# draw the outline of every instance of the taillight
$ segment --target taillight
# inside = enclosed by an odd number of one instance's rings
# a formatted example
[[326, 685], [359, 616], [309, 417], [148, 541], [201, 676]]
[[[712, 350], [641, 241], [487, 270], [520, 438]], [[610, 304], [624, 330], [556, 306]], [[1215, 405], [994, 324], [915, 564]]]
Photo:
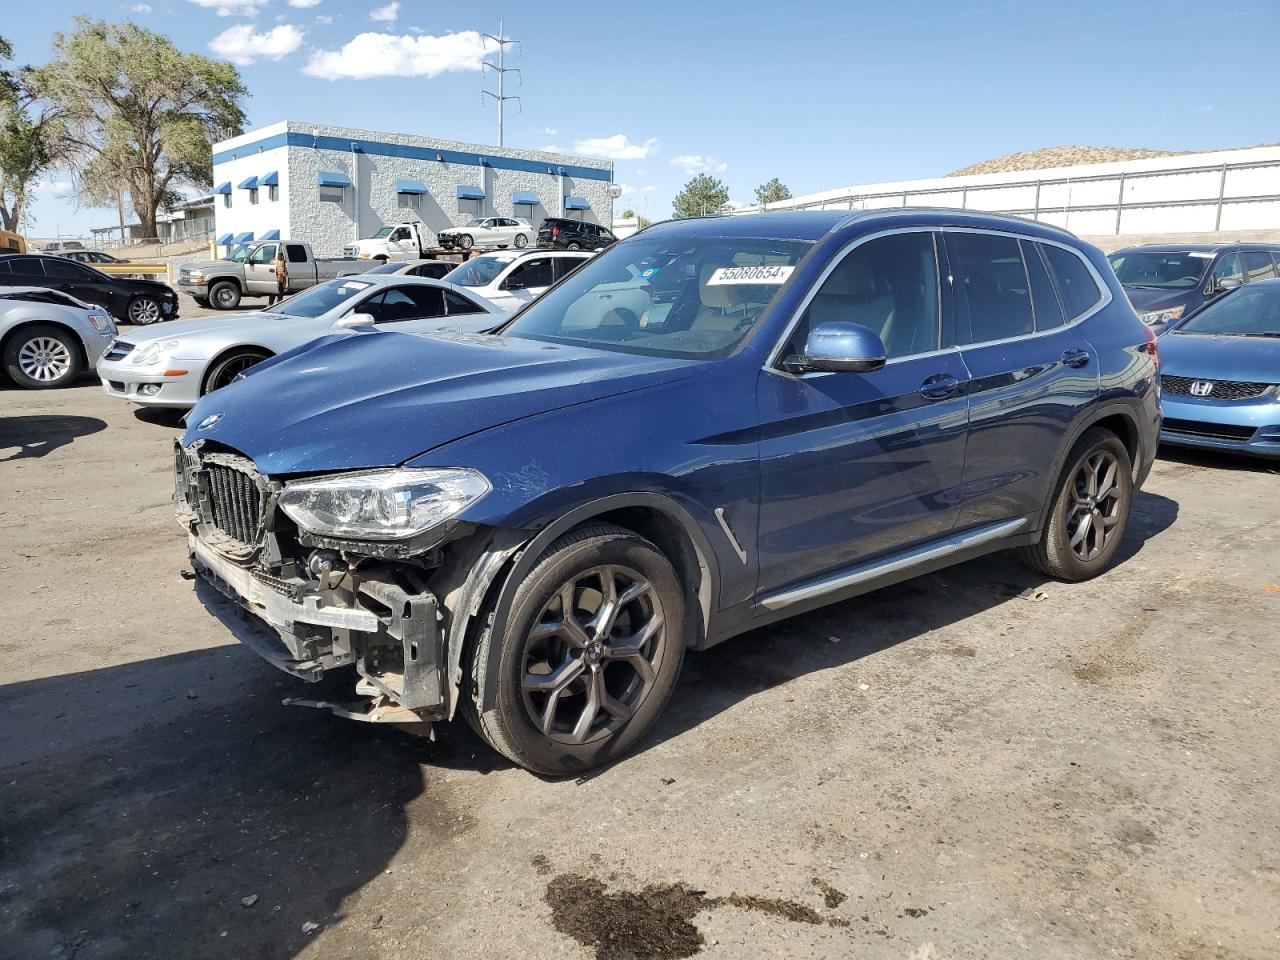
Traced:
[[552, 237], [557, 238], [560, 232], [558, 226], [554, 226], [552, 232]]
[[1150, 327], [1144, 325], [1144, 332], [1146, 340], [1146, 351], [1152, 358], [1155, 365], [1155, 369], [1158, 371], [1160, 367], [1160, 362], [1158, 352], [1158, 344], [1157, 337]]

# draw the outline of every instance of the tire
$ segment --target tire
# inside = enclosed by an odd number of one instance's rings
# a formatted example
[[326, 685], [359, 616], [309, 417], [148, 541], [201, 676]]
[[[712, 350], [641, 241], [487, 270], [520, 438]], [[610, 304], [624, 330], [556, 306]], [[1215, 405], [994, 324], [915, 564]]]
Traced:
[[514, 238], [513, 242], [515, 247], [522, 249], [528, 246], [528, 236], [519, 232]]
[[1058, 484], [1040, 542], [1020, 550], [1022, 560], [1036, 571], [1063, 581], [1076, 582], [1094, 578], [1109, 566], [1124, 535], [1133, 497], [1132, 464], [1129, 454], [1121, 439], [1107, 429], [1089, 428], [1073, 448]]
[[581, 244], [576, 241], [574, 241], [567, 244], [566, 249], [570, 251], [580, 251], [582, 248]]
[[163, 318], [160, 301], [153, 297], [144, 295], [132, 298], [129, 302], [127, 309], [127, 321], [133, 325], [144, 326], [160, 322]]
[[25, 389], [51, 389], [63, 387], [73, 382], [83, 369], [80, 344], [73, 334], [59, 327], [39, 324], [23, 328], [10, 337], [4, 351], [3, 361], [5, 370], [14, 383]]
[[218, 358], [206, 374], [201, 390], [201, 396], [227, 385], [233, 381], [235, 376], [244, 370], [270, 357], [270, 355], [260, 350], [246, 350], [234, 351]]
[[209, 301], [215, 310], [234, 310], [240, 305], [242, 294], [239, 285], [232, 281], [222, 280], [214, 283], [209, 291]]
[[458, 237], [456, 241], [457, 245], [463, 250], [470, 250], [474, 244], [474, 240], [471, 235], [463, 234]]
[[[630, 751], [650, 729], [669, 699], [680, 671], [685, 652], [684, 590], [670, 562], [652, 543], [621, 527], [599, 524], [572, 531], [550, 545], [515, 592], [503, 637], [494, 637], [492, 611], [471, 656], [471, 674], [478, 690], [485, 688], [488, 670], [496, 668], [496, 698], [491, 708], [480, 713], [471, 698], [463, 698], [468, 719], [483, 739], [511, 761], [535, 773], [554, 776], [574, 775], [615, 761]], [[648, 591], [616, 608], [611, 629], [602, 637], [592, 625], [603, 604], [605, 575], [613, 581], [615, 597], [625, 598], [628, 590], [647, 583]], [[573, 596], [571, 618], [563, 616], [565, 595]], [[551, 677], [563, 676], [552, 694]]]

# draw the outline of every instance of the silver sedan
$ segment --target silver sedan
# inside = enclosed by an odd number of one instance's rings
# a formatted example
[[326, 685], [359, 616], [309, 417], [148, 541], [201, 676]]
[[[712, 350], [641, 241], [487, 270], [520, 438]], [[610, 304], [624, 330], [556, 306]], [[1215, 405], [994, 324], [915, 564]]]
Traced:
[[248, 367], [321, 336], [361, 326], [412, 333], [437, 331], [484, 332], [500, 324], [508, 314], [488, 301], [450, 283], [412, 276], [359, 274], [322, 283], [261, 311], [167, 323], [162, 330], [134, 331], [113, 341], [96, 365], [105, 393], [142, 405], [175, 408], [192, 407], [202, 395], [227, 384]]
[[0, 290], [0, 353], [5, 371], [14, 383], [26, 389], [56, 388], [70, 384], [84, 370], [94, 365], [118, 330], [106, 309], [86, 303], [66, 293], [39, 287], [9, 287]]

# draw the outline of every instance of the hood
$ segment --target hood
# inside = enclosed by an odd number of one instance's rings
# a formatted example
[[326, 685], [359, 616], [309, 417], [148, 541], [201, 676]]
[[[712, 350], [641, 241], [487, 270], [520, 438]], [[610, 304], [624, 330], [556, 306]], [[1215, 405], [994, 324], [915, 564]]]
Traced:
[[204, 270], [224, 267], [230, 264], [235, 265], [233, 261], [222, 259], [219, 260], [211, 259], [198, 260], [183, 262], [178, 269], [183, 270]]
[[1181, 304], [1197, 304], [1202, 300], [1198, 287], [1177, 290], [1137, 287], [1123, 287], [1126, 295], [1136, 312], [1142, 313], [1174, 308]]
[[1158, 349], [1162, 373], [1201, 379], [1280, 383], [1280, 338], [1201, 335], [1172, 332], [1160, 338]]
[[[204, 397], [188, 416], [184, 445], [200, 438], [226, 445], [253, 459], [259, 470], [269, 476], [395, 466], [449, 442], [511, 421], [691, 376], [701, 364], [694, 361], [637, 356], [506, 337], [459, 334], [417, 335], [389, 333], [331, 339]], [[202, 430], [199, 424], [216, 415], [217, 420]]]
[[168, 322], [153, 328], [134, 330], [118, 339], [140, 346], [156, 341], [187, 338], [210, 333], [216, 334], [233, 332], [245, 326], [259, 327], [268, 322], [274, 326], [307, 322], [316, 323], [316, 318], [291, 317], [260, 310], [257, 311]]

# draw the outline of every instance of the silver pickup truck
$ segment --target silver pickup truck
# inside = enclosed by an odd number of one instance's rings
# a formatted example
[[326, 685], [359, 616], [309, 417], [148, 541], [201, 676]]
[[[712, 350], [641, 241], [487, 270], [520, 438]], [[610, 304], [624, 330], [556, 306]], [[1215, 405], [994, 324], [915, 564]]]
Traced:
[[226, 259], [183, 262], [179, 269], [177, 288], [193, 297], [200, 306], [226, 310], [237, 309], [243, 297], [269, 296], [279, 292], [276, 259], [282, 248], [284, 253], [285, 293], [292, 293], [331, 279], [362, 273], [378, 265], [377, 261], [348, 258], [315, 258], [308, 243], [299, 241], [263, 241], [238, 247]]

